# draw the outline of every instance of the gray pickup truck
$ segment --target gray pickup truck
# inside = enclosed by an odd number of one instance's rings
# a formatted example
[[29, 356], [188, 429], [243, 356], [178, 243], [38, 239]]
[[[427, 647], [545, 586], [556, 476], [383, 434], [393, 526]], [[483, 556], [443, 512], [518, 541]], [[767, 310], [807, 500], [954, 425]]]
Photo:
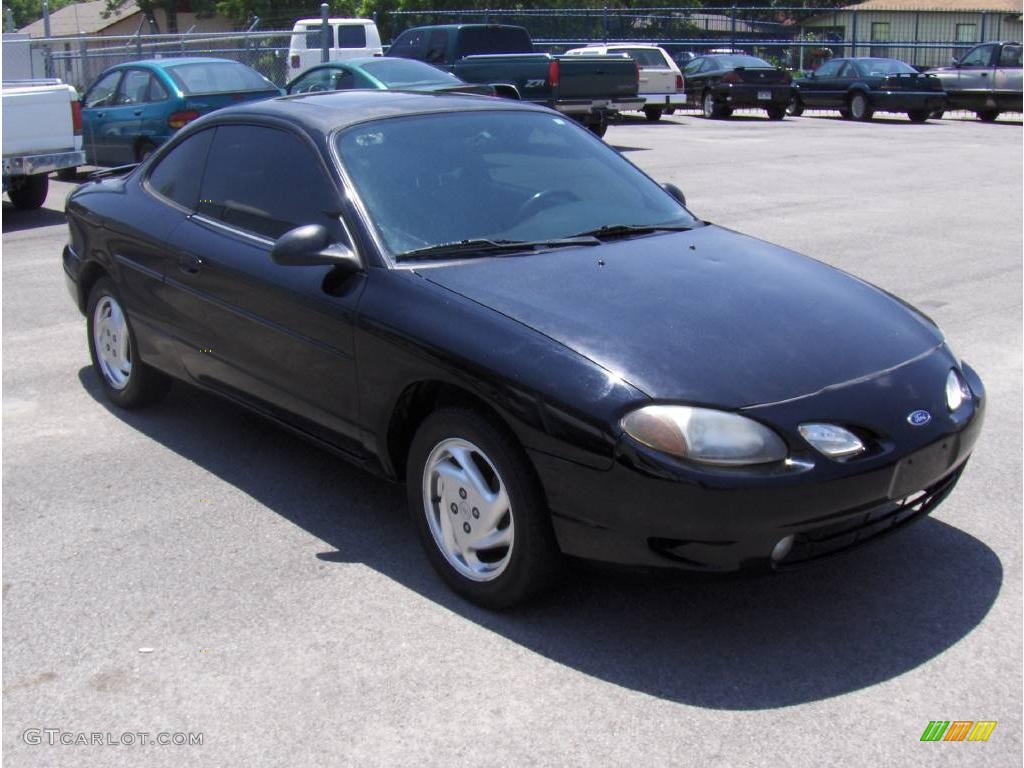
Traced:
[[586, 125], [599, 136], [605, 133], [608, 117], [622, 111], [641, 110], [645, 100], [638, 95], [639, 74], [636, 62], [625, 56], [554, 56], [534, 50], [531, 38], [525, 28], [507, 25], [453, 24], [411, 28], [400, 34], [386, 52], [386, 56], [416, 59], [447, 70], [468, 83], [489, 85], [500, 96], [546, 105], [567, 115]]
[[980, 121], [993, 122], [1001, 112], [1022, 112], [1022, 47], [1020, 42], [987, 42], [976, 46], [961, 57], [953, 59], [952, 66], [929, 71], [939, 78], [947, 95], [947, 108], [975, 111]]

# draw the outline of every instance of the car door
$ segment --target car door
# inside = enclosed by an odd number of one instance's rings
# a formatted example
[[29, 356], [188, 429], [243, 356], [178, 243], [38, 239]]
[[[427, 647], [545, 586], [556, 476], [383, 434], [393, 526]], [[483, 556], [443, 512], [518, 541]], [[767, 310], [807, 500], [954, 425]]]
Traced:
[[979, 106], [984, 103], [986, 94], [994, 88], [994, 80], [995, 68], [993, 60], [998, 48], [997, 44], [985, 44], [977, 46], [967, 53], [959, 63], [957, 69], [958, 76], [956, 89], [969, 98], [971, 102]]
[[1022, 86], [1024, 86], [1024, 77], [1022, 77], [1022, 46], [1018, 44], [1004, 44], [999, 54], [999, 58], [994, 75], [994, 87], [996, 94], [997, 103], [1000, 109], [1011, 111], [1020, 111], [1022, 107]]
[[83, 143], [89, 164], [98, 165], [110, 164], [106, 128], [107, 112], [114, 104], [122, 74], [122, 70], [115, 70], [102, 75], [88, 90], [82, 100]]
[[104, 128], [107, 162], [114, 165], [130, 164], [137, 161], [136, 148], [140, 139], [145, 110], [148, 103], [152, 76], [147, 70], [139, 68], [129, 68], [124, 70], [113, 104], [107, 108], [104, 120]]
[[258, 125], [225, 124], [217, 125], [200, 187], [198, 210], [171, 235], [176, 261], [165, 278], [178, 316], [190, 332], [181, 357], [187, 372], [204, 384], [239, 399], [351, 453], [358, 453], [357, 394], [353, 333], [356, 306], [363, 287], [362, 273], [338, 280], [331, 266], [279, 266], [270, 259], [275, 239], [297, 225], [323, 224], [337, 243], [350, 240], [339, 216], [341, 204], [337, 188], [315, 148], [301, 135], [283, 128]]
[[838, 108], [845, 97], [846, 89], [845, 85], [840, 82], [839, 73], [845, 62], [844, 60], [832, 60], [821, 65], [815, 73], [814, 84], [814, 101], [805, 100], [805, 104], [827, 108]]

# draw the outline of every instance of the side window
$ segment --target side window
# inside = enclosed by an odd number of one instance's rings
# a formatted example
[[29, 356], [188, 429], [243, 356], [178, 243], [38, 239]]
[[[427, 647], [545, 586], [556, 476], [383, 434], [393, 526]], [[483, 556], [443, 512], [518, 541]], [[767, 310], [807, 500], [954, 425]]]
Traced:
[[113, 97], [117, 88], [118, 83], [121, 77], [121, 71], [115, 71], [106, 75], [93, 85], [86, 95], [83, 103], [86, 108], [110, 106], [113, 102]]
[[443, 63], [445, 59], [447, 44], [447, 32], [444, 30], [436, 29], [431, 32], [428, 43], [425, 56], [423, 60], [429, 63]]
[[691, 75], [695, 74], [699, 72], [705, 60], [699, 58], [693, 60], [687, 64], [684, 73], [687, 75]]
[[169, 94], [165, 87], [156, 76], [152, 76], [150, 80], [150, 86], [148, 96], [148, 101], [153, 102], [162, 101], [169, 98]]
[[181, 142], [162, 158], [148, 177], [147, 184], [152, 191], [190, 210], [195, 210], [198, 202], [200, 184], [209, 149], [214, 133], [214, 129], [208, 129], [193, 135]]
[[323, 224], [335, 238], [341, 234], [337, 216], [327, 215], [338, 208], [336, 191], [313, 150], [294, 134], [278, 129], [244, 125], [217, 126], [201, 186], [198, 212], [230, 226], [273, 239], [296, 227], [307, 224]]
[[126, 71], [120, 85], [116, 103], [120, 105], [128, 105], [144, 103], [148, 100], [151, 76], [146, 70], [131, 69]]
[[428, 35], [426, 31], [413, 29], [402, 33], [388, 50], [388, 55], [399, 57], [423, 60], [426, 54]]
[[990, 45], [983, 45], [975, 48], [966, 55], [961, 62], [961, 66], [973, 66], [980, 67], [989, 66], [991, 62], [994, 46]]
[[296, 80], [289, 89], [289, 93], [296, 94], [332, 90], [332, 80], [336, 70], [326, 67], [322, 67], [307, 72]]
[[843, 62], [839, 70], [837, 77], [843, 79], [858, 79], [859, 74], [853, 64], [849, 62]]
[[346, 69], [340, 69], [333, 72], [331, 87], [332, 90], [344, 90], [356, 88], [354, 74]]
[[844, 63], [840, 61], [830, 61], [821, 65], [815, 72], [816, 77], [830, 78], [838, 76], [840, 65]]
[[1022, 67], [1022, 45], [1004, 45], [999, 58], [999, 66], [1004, 67]]

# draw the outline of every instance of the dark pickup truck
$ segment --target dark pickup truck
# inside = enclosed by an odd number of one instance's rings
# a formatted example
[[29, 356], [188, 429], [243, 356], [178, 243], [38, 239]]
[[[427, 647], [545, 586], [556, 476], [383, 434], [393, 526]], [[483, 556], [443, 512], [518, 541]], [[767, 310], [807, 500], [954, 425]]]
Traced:
[[625, 56], [557, 56], [535, 52], [529, 33], [522, 27], [504, 25], [455, 24], [411, 28], [400, 34], [386, 52], [386, 56], [416, 59], [448, 70], [465, 82], [491, 85], [498, 95], [549, 106], [586, 125], [600, 137], [606, 130], [608, 117], [620, 111], [642, 110], [644, 99], [637, 95], [639, 78], [636, 62]]
[[975, 111], [980, 121], [993, 122], [1001, 112], [1022, 112], [1022, 47], [1020, 42], [989, 42], [975, 46], [959, 59], [954, 59], [951, 67], [930, 70], [930, 74], [939, 78], [947, 95], [947, 108]]

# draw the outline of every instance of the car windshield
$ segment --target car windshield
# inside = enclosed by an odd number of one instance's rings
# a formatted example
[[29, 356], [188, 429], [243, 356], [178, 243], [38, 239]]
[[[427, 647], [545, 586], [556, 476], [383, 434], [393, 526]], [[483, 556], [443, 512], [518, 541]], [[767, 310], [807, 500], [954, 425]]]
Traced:
[[880, 76], [905, 73], [917, 73], [917, 70], [902, 61], [887, 59], [866, 59], [854, 62], [864, 76]]
[[716, 69], [745, 68], [774, 68], [771, 64], [757, 57], [742, 55], [715, 55], [712, 60]]
[[166, 70], [185, 95], [250, 91], [276, 90], [276, 86], [257, 72], [240, 63], [231, 61], [221, 62], [199, 62], [167, 66]]
[[361, 66], [365, 71], [382, 82], [391, 89], [399, 89], [430, 84], [459, 85], [462, 81], [456, 77], [433, 66], [409, 59], [393, 58], [381, 58], [375, 61], [365, 63]]
[[339, 132], [335, 139], [339, 156], [383, 242], [392, 255], [473, 241], [499, 243], [548, 241], [592, 232], [606, 226], [655, 227], [691, 227], [699, 223], [670, 195], [616, 152], [570, 119], [545, 112], [488, 110], [407, 116], [362, 123]]

